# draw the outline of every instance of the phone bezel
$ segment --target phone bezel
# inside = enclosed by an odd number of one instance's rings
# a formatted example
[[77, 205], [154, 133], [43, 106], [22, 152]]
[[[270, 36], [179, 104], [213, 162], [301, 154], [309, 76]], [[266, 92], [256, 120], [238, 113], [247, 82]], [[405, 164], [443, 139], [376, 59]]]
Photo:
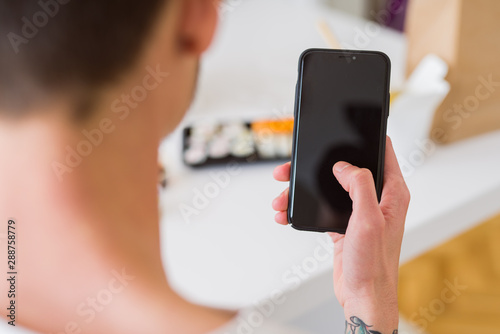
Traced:
[[302, 83], [304, 59], [308, 54], [317, 52], [324, 53], [329, 53], [346, 58], [349, 63], [356, 60], [348, 61], [347, 59], [358, 56], [363, 56], [367, 55], [374, 56], [379, 56], [383, 58], [387, 66], [385, 87], [386, 93], [384, 97], [384, 103], [385, 107], [383, 111], [382, 126], [380, 130], [380, 147], [378, 161], [378, 173], [375, 179], [376, 191], [379, 202], [380, 202], [382, 192], [386, 143], [387, 119], [389, 112], [389, 104], [390, 96], [389, 92], [391, 64], [389, 57], [384, 53], [379, 51], [359, 50], [348, 50], [326, 49], [313, 48], [305, 50], [300, 56], [299, 59], [298, 78], [296, 86], [294, 116], [294, 124], [291, 161], [290, 182], [290, 186], [287, 215], [288, 223], [295, 229], [303, 231], [322, 232], [333, 232], [345, 234], [346, 229], [323, 228], [314, 226], [305, 226], [294, 224], [291, 214], [293, 203], [293, 199], [295, 188], [295, 175], [296, 155], [299, 127], [300, 105], [302, 93]]

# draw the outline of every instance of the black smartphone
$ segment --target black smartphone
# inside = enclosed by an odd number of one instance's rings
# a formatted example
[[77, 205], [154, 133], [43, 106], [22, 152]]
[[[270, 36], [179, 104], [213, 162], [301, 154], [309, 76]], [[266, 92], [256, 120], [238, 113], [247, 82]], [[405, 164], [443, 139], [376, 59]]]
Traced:
[[334, 50], [330, 49], [310, 49], [303, 52], [299, 61], [299, 70], [296, 94], [288, 215], [288, 221], [295, 229], [312, 231], [345, 233], [352, 210], [352, 202], [348, 194], [337, 181], [332, 172], [333, 165], [339, 161], [346, 161], [359, 167], [367, 168], [372, 172], [379, 201], [382, 191], [387, 119], [389, 111], [390, 60], [384, 53], [375, 51]]

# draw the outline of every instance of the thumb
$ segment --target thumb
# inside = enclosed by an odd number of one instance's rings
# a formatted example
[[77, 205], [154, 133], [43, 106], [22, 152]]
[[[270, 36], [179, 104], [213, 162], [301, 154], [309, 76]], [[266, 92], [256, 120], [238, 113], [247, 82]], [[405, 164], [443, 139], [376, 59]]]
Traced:
[[343, 188], [348, 192], [350, 197], [353, 202], [353, 212], [359, 216], [373, 217], [373, 214], [380, 211], [373, 177], [371, 171], [365, 168], [359, 168], [343, 161], [336, 163], [333, 167], [333, 173]]

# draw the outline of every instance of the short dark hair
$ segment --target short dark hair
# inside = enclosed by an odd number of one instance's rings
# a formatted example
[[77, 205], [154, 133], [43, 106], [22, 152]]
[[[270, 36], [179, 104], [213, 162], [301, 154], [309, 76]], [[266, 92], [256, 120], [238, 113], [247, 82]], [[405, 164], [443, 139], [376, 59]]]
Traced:
[[28, 107], [46, 96], [70, 93], [85, 96], [98, 89], [119, 79], [120, 73], [127, 70], [136, 62], [145, 41], [156, 20], [157, 13], [168, 0], [0, 0], [0, 109], [12, 110], [17, 114], [24, 114]]

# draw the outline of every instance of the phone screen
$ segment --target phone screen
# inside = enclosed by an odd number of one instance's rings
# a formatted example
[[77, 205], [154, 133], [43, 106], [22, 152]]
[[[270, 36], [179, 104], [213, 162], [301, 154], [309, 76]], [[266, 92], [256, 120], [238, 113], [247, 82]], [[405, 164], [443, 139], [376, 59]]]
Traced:
[[367, 168], [371, 171], [374, 177], [379, 198], [381, 191], [385, 150], [386, 119], [388, 114], [388, 94], [390, 63], [388, 58], [384, 54], [376, 52], [321, 50], [308, 50], [301, 57], [297, 87], [296, 112], [289, 209], [289, 220], [293, 227], [308, 230], [345, 232], [352, 210], [352, 202], [348, 194], [337, 181], [332, 172], [332, 168], [335, 163], [342, 160], [357, 166]]

